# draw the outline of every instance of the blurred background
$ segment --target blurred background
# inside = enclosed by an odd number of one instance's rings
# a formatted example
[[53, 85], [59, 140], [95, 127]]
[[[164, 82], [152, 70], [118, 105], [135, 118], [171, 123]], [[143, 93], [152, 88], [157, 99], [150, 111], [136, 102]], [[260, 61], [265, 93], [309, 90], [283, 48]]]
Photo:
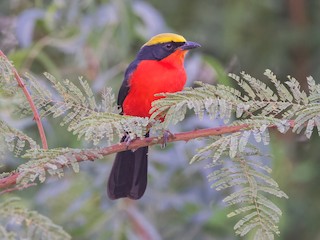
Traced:
[[[320, 14], [320, 2], [316, 0], [271, 0], [267, 1], [237, 0], [220, 1], [216, 0], [165, 0], [159, 1], [99, 0], [11, 0], [0, 2], [0, 48], [13, 62], [20, 73], [30, 72], [38, 77], [45, 84], [43, 72], [49, 72], [62, 81], [67, 78], [77, 83], [79, 75], [89, 81], [97, 96], [105, 86], [112, 87], [117, 95], [126, 67], [134, 58], [141, 45], [154, 35], [163, 32], [175, 32], [201, 44], [202, 48], [190, 54], [186, 62], [189, 87], [196, 80], [214, 84], [219, 83], [230, 84], [226, 77], [226, 72], [238, 73], [243, 70], [262, 80], [264, 70], [268, 68], [277, 74], [278, 78], [285, 81], [287, 75], [295, 76], [306, 89], [306, 77], [312, 75], [316, 80], [320, 79]], [[109, 201], [106, 195], [106, 182], [114, 155], [95, 162], [81, 163], [81, 173], [67, 172], [62, 179], [50, 178], [43, 184], [12, 194], [20, 196], [28, 207], [38, 211], [63, 227], [75, 239], [142, 239], [145, 235], [153, 239], [238, 239], [233, 232], [234, 219], [227, 219], [226, 214], [231, 210], [224, 208], [222, 203], [223, 195], [210, 188], [202, 162], [190, 166], [188, 162], [197, 147], [202, 146], [202, 140], [171, 144], [164, 151], [155, 146], [151, 148], [149, 166], [149, 185], [143, 198], [137, 202]], [[274, 168], [273, 177], [291, 199], [277, 202], [284, 213], [280, 224], [281, 236], [277, 239], [320, 239], [320, 194], [319, 190], [320, 176], [319, 136], [314, 135], [310, 142], [300, 136], [289, 134], [283, 136], [274, 132], [269, 150], [273, 157], [269, 164]], [[91, 144], [78, 139], [59, 125], [59, 120], [44, 119], [44, 125], [48, 138], [49, 147], [87, 147]], [[18, 118], [1, 109], [0, 118], [37, 139], [38, 134], [31, 116]], [[176, 132], [221, 125], [219, 121], [200, 120], [190, 115], [186, 120], [171, 128], [172, 132]], [[18, 159], [8, 159], [6, 171], [12, 170], [22, 161]]]

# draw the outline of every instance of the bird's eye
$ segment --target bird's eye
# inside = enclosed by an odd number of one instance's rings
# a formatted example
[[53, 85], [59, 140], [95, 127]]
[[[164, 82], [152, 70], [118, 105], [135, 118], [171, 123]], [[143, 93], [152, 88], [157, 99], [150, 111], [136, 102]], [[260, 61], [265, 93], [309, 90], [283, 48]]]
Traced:
[[167, 50], [171, 50], [173, 47], [174, 46], [170, 43], [167, 43], [165, 46]]

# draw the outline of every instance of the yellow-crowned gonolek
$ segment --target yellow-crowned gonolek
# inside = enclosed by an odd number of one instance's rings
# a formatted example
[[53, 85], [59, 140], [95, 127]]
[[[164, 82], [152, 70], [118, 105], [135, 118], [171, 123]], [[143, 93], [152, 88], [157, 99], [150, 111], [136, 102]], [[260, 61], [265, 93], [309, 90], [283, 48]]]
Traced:
[[[186, 79], [186, 74], [184, 66], [184, 59], [188, 50], [201, 46], [197, 43], [188, 41], [183, 37], [179, 35], [171, 33], [164, 33], [155, 36], [142, 46], [135, 59], [127, 68], [123, 82], [119, 92], [117, 104], [122, 107], [122, 114], [131, 116], [148, 117], [150, 116], [151, 103], [155, 100], [160, 98], [154, 94], [181, 91], [185, 85]], [[110, 199], [115, 199], [127, 197], [133, 199], [137, 199], [141, 198], [145, 191], [147, 183], [148, 147], [143, 147], [133, 151], [129, 150], [123, 152], [117, 153], [108, 181], [108, 195]], [[124, 141], [125, 137], [121, 139]]]

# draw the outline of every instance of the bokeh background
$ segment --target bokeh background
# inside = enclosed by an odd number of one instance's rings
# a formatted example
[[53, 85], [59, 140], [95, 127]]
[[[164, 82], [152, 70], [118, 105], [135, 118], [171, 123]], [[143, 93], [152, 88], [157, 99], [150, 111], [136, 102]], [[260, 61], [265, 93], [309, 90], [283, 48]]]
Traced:
[[[278, 78], [285, 81], [287, 74], [296, 77], [305, 89], [307, 76], [311, 75], [318, 81], [320, 77], [320, 14], [320, 2], [316, 0], [272, 0], [264, 1], [242, 0], [160, 0], [141, 1], [119, 0], [33, 0], [1, 0], [0, 5], [0, 48], [13, 62], [20, 73], [30, 72], [46, 83], [42, 73], [49, 72], [62, 81], [67, 78], [77, 83], [79, 75], [88, 80], [97, 95], [105, 86], [112, 87], [116, 95], [122, 80], [124, 71], [142, 44], [155, 34], [162, 32], [176, 32], [190, 40], [201, 43], [202, 48], [189, 54], [186, 64], [188, 75], [188, 87], [196, 80], [214, 84], [218, 83], [231, 84], [225, 77], [226, 72], [238, 73], [243, 70], [262, 80], [264, 70], [268, 68], [277, 74]], [[228, 219], [226, 215], [230, 209], [225, 209], [221, 201], [223, 195], [210, 188], [202, 162], [190, 166], [188, 162], [197, 147], [201, 146], [202, 140], [171, 144], [163, 150], [153, 146], [150, 152], [149, 183], [145, 196], [137, 202], [109, 201], [106, 195], [106, 181], [114, 155], [95, 162], [81, 163], [81, 173], [68, 172], [62, 179], [49, 178], [45, 183], [14, 194], [20, 196], [28, 207], [47, 216], [60, 225], [76, 239], [141, 239], [144, 233], [154, 239], [238, 239], [233, 232], [234, 219]], [[274, 132], [269, 150], [273, 157], [269, 164], [274, 168], [273, 177], [291, 199], [278, 201], [284, 213], [280, 224], [281, 236], [277, 239], [320, 239], [320, 173], [319, 137], [315, 135], [308, 141], [303, 137], [290, 134], [283, 136]], [[87, 147], [91, 144], [78, 139], [59, 125], [59, 120], [43, 119], [50, 147]], [[31, 117], [17, 118], [0, 111], [0, 118], [37, 139], [37, 131]], [[221, 125], [220, 121], [199, 120], [191, 115], [170, 130], [176, 132]], [[6, 171], [14, 169], [21, 160], [9, 159]]]

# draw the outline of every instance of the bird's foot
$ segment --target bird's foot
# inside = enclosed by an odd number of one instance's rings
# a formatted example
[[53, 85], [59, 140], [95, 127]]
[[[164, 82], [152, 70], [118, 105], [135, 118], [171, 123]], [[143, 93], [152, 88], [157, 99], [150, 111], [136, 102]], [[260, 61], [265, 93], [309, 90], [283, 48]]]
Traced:
[[[126, 144], [127, 150], [128, 148], [131, 142], [132, 143], [135, 139], [136, 138], [132, 138], [130, 135], [130, 134], [127, 133], [122, 137], [121, 142], [127, 143]], [[131, 149], [132, 153], [133, 152], [137, 149]]]
[[133, 140], [130, 135], [130, 134], [127, 133], [123, 136], [122, 141], [123, 142], [125, 142], [127, 146], [133, 141]]
[[168, 142], [170, 138], [174, 138], [174, 134], [172, 133], [168, 130], [163, 130], [163, 140], [161, 146], [162, 149], [166, 147], [167, 143]]

